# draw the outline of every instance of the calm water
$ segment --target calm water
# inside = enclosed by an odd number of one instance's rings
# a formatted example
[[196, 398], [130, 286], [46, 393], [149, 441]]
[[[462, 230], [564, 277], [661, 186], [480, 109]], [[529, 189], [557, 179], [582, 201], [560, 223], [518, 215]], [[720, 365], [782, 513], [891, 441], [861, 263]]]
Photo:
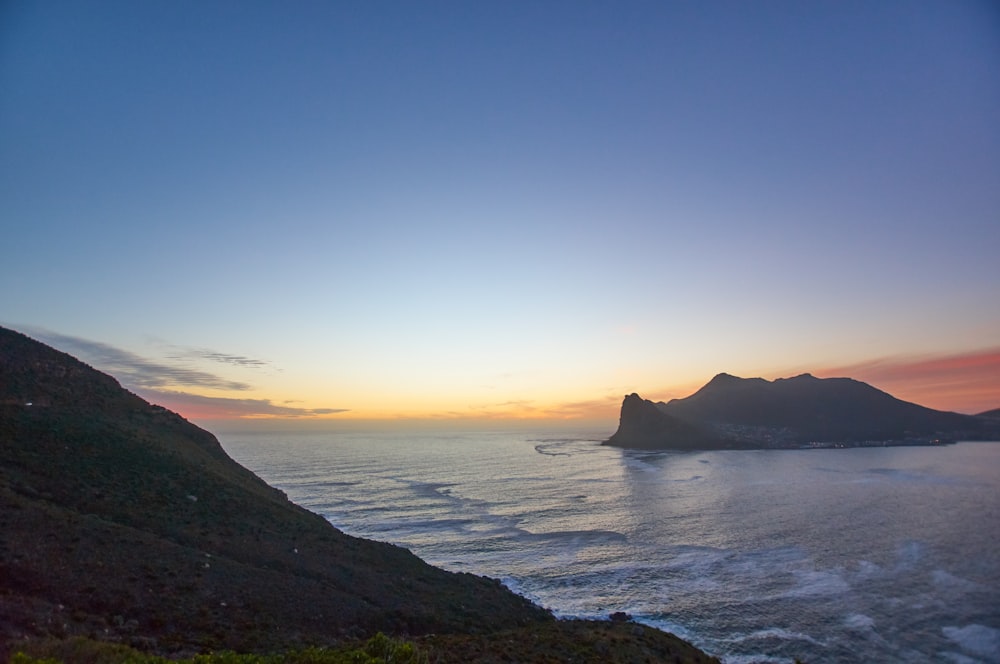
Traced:
[[1000, 663], [1000, 444], [967, 443], [949, 447], [693, 453], [643, 453], [600, 447], [601, 432], [551, 435], [499, 433], [428, 433], [224, 434], [219, 437], [232, 457], [348, 533], [403, 545], [434, 565], [501, 578], [509, 587], [564, 616], [603, 617], [618, 610], [682, 636], [728, 662], [830, 661]]

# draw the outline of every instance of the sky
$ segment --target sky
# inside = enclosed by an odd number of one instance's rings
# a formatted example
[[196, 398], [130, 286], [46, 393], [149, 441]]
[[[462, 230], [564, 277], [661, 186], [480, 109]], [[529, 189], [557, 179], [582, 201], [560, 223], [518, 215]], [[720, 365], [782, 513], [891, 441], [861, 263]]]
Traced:
[[972, 413], [1000, 406], [1000, 10], [995, 2], [945, 1], [370, 2], [16, 1], [0, 4], [0, 320], [114, 375], [123, 385], [196, 421], [504, 423], [513, 421], [615, 424], [623, 395], [634, 392], [655, 400], [688, 395], [721, 371], [742, 376], [847, 375], [926, 406]]

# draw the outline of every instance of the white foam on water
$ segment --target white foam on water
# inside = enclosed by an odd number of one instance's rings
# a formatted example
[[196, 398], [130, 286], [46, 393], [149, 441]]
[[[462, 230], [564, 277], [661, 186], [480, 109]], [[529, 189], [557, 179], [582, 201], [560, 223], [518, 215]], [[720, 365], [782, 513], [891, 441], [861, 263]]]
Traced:
[[797, 587], [783, 593], [779, 596], [786, 598], [805, 598], [839, 594], [849, 591], [850, 587], [846, 580], [837, 572], [817, 570], [795, 572], [795, 576], [798, 583]]
[[615, 531], [594, 529], [588, 530], [558, 531], [535, 533], [525, 531], [522, 539], [535, 541], [545, 544], [567, 544], [574, 548], [578, 548], [594, 543], [625, 542], [628, 538], [623, 534]]
[[871, 617], [864, 614], [856, 613], [846, 617], [843, 624], [846, 628], [862, 631], [867, 631], [874, 630], [875, 622]]
[[865, 560], [860, 560], [858, 563], [858, 568], [854, 575], [854, 580], [861, 581], [869, 580], [884, 575], [884, 570], [880, 566], [872, 562]]
[[737, 635], [731, 638], [724, 639], [724, 641], [736, 643], [755, 640], [772, 639], [776, 639], [784, 641], [804, 641], [819, 646], [826, 645], [807, 634], [792, 631], [776, 627], [756, 631], [746, 635]]
[[938, 569], [932, 572], [932, 579], [935, 585], [940, 588], [962, 592], [972, 592], [985, 589], [982, 585], [954, 575], [946, 571]]
[[504, 576], [498, 579], [503, 586], [512, 592], [533, 602], [544, 608], [549, 608], [542, 602], [540, 597], [526, 590], [521, 582], [518, 578], [510, 576]]
[[956, 644], [965, 652], [983, 659], [989, 663], [1000, 662], [1000, 630], [979, 624], [971, 624], [962, 627], [948, 626], [942, 628], [943, 635]]
[[707, 569], [716, 566], [726, 558], [727, 554], [724, 550], [711, 547], [697, 546], [678, 546], [674, 554], [666, 558], [663, 564], [664, 568], [687, 570], [701, 574], [705, 573]]
[[[961, 445], [944, 450], [920, 448], [703, 453], [648, 453], [624, 451], [564, 435], [448, 434], [437, 435], [334, 435], [293, 440], [274, 454], [253, 438], [243, 442], [245, 454], [257, 453], [261, 475], [351, 534], [391, 541], [444, 568], [501, 578], [508, 588], [567, 617], [605, 618], [623, 610], [641, 622], [673, 632], [731, 664], [792, 663], [794, 655], [812, 663], [837, 652], [855, 653], [858, 661], [935, 662], [998, 664], [994, 599], [1000, 577], [985, 515], [1000, 509], [1000, 480], [941, 482], [934, 476], [973, 475], [1000, 462], [1000, 446]], [[936, 466], [931, 456], [946, 453], [956, 466]], [[941, 514], [962, 514], [957, 524]]]
[[912, 568], [918, 562], [923, 558], [925, 546], [920, 542], [912, 540], [908, 540], [897, 546], [897, 570], [904, 570]]
[[762, 654], [741, 654], [737, 655], [725, 655], [721, 657], [722, 664], [794, 664], [795, 660], [792, 658], [786, 658], [770, 656]]
[[661, 469], [655, 465], [633, 456], [627, 455], [622, 457], [623, 462], [628, 466], [630, 470], [639, 471], [645, 473], [659, 473]]
[[684, 640], [697, 645], [698, 639], [694, 633], [681, 624], [662, 619], [652, 619], [635, 615], [634, 621], [670, 633]]

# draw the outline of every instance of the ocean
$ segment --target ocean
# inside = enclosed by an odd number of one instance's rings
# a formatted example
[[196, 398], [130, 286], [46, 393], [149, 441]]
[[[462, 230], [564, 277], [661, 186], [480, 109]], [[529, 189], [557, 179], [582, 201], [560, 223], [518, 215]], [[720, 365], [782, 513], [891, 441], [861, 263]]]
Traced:
[[758, 662], [940, 662], [1000, 664], [1000, 443], [962, 443], [950, 446], [680, 453], [627, 451], [599, 445], [608, 432], [222, 433], [219, 440], [234, 459], [347, 533], [404, 546], [435, 566], [494, 577], [562, 617], [606, 618], [611, 612], [626, 611], [636, 620], [675, 633], [730, 664]]

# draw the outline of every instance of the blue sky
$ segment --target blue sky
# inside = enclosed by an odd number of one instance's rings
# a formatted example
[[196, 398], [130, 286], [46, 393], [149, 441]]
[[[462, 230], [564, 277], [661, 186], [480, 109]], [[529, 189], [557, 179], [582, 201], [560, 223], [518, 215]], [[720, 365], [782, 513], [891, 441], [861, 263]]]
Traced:
[[[880, 388], [920, 394], [926, 404], [971, 411], [1000, 405], [1000, 121], [1000, 10], [990, 2], [609, 2], [471, 3], [57, 2], [7, 2], [0, 11], [0, 212], [7, 240], [0, 247], [0, 323], [52, 340], [61, 339], [102, 369], [103, 347], [164, 369], [160, 382], [134, 387], [193, 416], [208, 418], [212, 403], [232, 406], [225, 416], [270, 414], [253, 404], [342, 418], [455, 417], [614, 417], [623, 393], [680, 397], [721, 371], [768, 377], [849, 367], [972, 366], [974, 374], [899, 379]], [[216, 383], [183, 380], [185, 370], [217, 376]], [[257, 365], [219, 361], [218, 356], [254, 359]]]

